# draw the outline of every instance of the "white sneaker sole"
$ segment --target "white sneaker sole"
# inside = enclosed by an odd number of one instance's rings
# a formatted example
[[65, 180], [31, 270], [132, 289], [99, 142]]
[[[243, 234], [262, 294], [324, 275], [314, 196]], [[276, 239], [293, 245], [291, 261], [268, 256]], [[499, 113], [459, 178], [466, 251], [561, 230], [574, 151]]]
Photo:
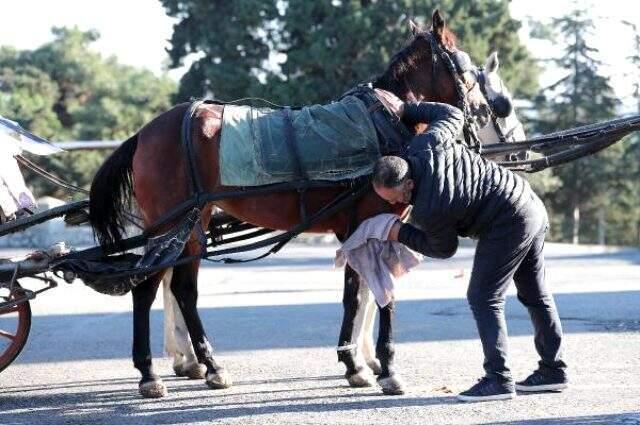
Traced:
[[513, 399], [516, 397], [516, 393], [515, 392], [511, 393], [499, 394], [487, 396], [469, 396], [461, 394], [457, 395], [457, 400], [465, 402], [476, 402], [485, 401], [504, 400]]
[[537, 392], [554, 391], [558, 391], [558, 392], [562, 391], [568, 387], [568, 383], [562, 383], [558, 384], [553, 384], [533, 386], [520, 385], [516, 384], [516, 390], [524, 392]]

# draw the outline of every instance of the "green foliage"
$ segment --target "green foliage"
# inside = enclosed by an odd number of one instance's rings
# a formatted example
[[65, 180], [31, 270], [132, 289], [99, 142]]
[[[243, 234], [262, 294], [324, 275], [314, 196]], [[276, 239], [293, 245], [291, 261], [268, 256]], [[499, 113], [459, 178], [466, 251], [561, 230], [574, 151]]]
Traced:
[[459, 37], [461, 46], [480, 66], [492, 50], [500, 51], [501, 69], [507, 83], [519, 95], [532, 94], [536, 89], [538, 69], [516, 34], [521, 24], [509, 17], [508, 2], [491, 0], [470, 1], [466, 0], [412, 0], [384, 1], [361, 0], [275, 1], [243, 0], [161, 0], [169, 15], [180, 19], [172, 36], [170, 54], [173, 66], [179, 66], [186, 58], [197, 57], [181, 82], [177, 100], [212, 94], [219, 98], [228, 100], [246, 97], [265, 97], [279, 103], [302, 104], [329, 101], [354, 85], [382, 72], [392, 55], [400, 49], [409, 36], [408, 17], [416, 18], [428, 26], [433, 9], [440, 7], [451, 27]]
[[[120, 64], [113, 58], [105, 58], [90, 49], [90, 44], [99, 38], [95, 31], [83, 32], [75, 28], [53, 28], [54, 39], [34, 50], [19, 51], [9, 47], [0, 47], [0, 114], [17, 121], [35, 133], [52, 140], [121, 140], [127, 138], [157, 114], [171, 106], [171, 97], [177, 87], [168, 77], [157, 78], [150, 71], [140, 70]], [[78, 151], [37, 159], [38, 163], [46, 169], [80, 186], [88, 187], [95, 171], [109, 151]], [[45, 194], [63, 196], [65, 192], [29, 175], [28, 181], [38, 196]]]
[[[563, 216], [554, 218], [560, 227], [554, 234], [555, 239], [566, 241], [596, 242], [598, 238], [599, 216], [603, 211], [609, 230], [607, 238], [611, 243], [630, 242], [620, 235], [630, 234], [621, 211], [629, 208], [622, 194], [629, 191], [628, 183], [621, 167], [625, 153], [625, 145], [617, 144], [598, 154], [555, 168], [552, 173], [561, 181], [561, 186], [557, 191], [548, 193], [546, 197], [554, 210]], [[565, 71], [565, 75], [536, 98], [538, 112], [537, 129], [543, 133], [605, 120], [613, 117], [619, 104], [607, 79], [599, 73], [600, 62], [596, 58], [597, 50], [589, 45], [588, 38], [594, 25], [584, 10], [576, 10], [567, 16], [554, 19], [552, 25], [558, 32], [559, 38], [564, 41], [566, 47], [563, 55], [553, 61], [556, 67]], [[579, 219], [574, 220], [574, 214], [579, 212]]]

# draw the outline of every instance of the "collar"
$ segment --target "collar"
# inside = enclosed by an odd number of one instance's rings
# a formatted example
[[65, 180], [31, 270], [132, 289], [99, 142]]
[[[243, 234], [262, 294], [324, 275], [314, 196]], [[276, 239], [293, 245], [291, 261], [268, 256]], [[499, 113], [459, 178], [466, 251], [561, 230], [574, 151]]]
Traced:
[[414, 156], [407, 156], [406, 158], [409, 168], [411, 178], [414, 182], [414, 187], [412, 191], [410, 204], [413, 205], [415, 204], [416, 197], [424, 172], [424, 167], [421, 167], [419, 158]]

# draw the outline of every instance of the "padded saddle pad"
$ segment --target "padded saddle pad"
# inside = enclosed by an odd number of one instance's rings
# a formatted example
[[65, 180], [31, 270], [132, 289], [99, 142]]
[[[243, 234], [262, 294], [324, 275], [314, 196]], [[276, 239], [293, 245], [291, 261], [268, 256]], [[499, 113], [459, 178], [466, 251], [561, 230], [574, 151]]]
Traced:
[[[376, 160], [380, 155], [376, 130], [364, 103], [355, 97], [347, 96], [339, 101], [326, 105], [315, 105], [291, 111], [291, 119], [302, 168], [310, 180], [337, 180], [350, 179], [370, 173]], [[228, 105], [224, 108], [220, 150], [220, 164], [221, 184], [229, 186], [256, 186], [295, 180], [295, 159], [284, 137], [285, 123], [281, 110]]]

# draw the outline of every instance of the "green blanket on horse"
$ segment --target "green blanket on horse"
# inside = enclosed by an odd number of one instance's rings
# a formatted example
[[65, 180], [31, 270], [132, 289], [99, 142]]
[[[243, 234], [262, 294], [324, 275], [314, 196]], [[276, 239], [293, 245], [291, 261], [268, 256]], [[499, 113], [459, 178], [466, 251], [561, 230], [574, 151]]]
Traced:
[[[326, 105], [317, 105], [291, 110], [291, 122], [294, 135], [295, 149], [299, 156], [301, 168], [310, 180], [338, 180], [351, 179], [370, 173], [375, 161], [380, 155], [377, 133], [364, 102], [353, 96], [347, 96], [339, 101]], [[282, 110], [227, 105], [224, 109], [220, 149], [220, 168], [221, 184], [229, 186], [255, 186], [296, 180], [296, 154], [285, 139], [286, 128]]]

